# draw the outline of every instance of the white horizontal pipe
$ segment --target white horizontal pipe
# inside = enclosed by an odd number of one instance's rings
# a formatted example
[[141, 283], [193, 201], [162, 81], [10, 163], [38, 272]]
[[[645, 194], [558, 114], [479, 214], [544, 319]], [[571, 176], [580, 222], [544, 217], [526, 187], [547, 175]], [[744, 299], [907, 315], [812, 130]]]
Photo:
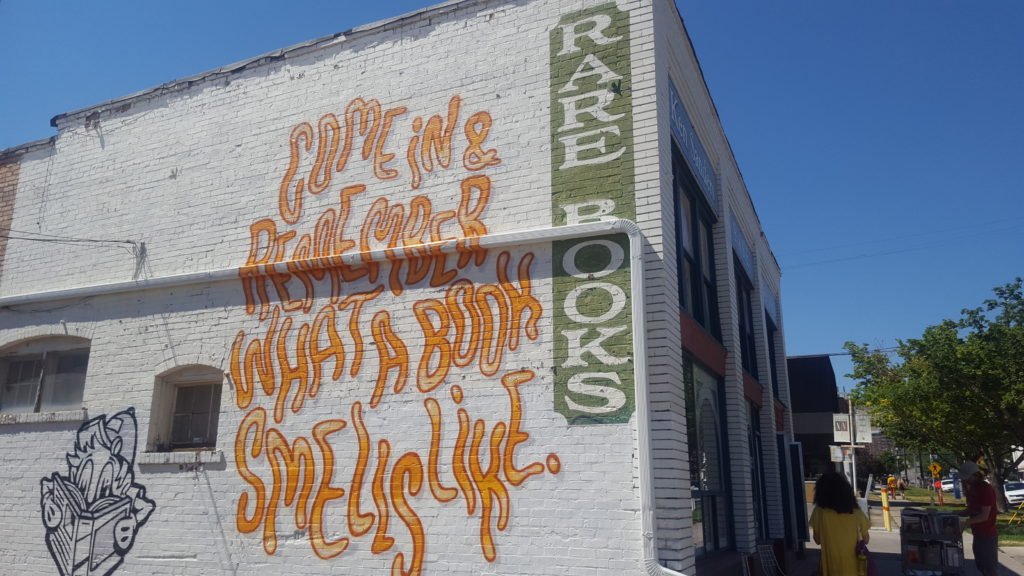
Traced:
[[[366, 252], [354, 252], [330, 257], [312, 258], [252, 266], [242, 266], [144, 279], [107, 283], [73, 288], [0, 297], [0, 308], [12, 306], [124, 293], [164, 288], [171, 288], [239, 279], [239, 273], [252, 268], [268, 275], [276, 273], [289, 274], [288, 265], [300, 265], [307, 268], [330, 267], [339, 264], [360, 264], [368, 261], [385, 261], [390, 256], [401, 256], [403, 249], [378, 249]], [[425, 249], [449, 253], [458, 251], [460, 246], [467, 246], [471, 240], [481, 248], [497, 248], [526, 243], [551, 241], [619, 232], [626, 232], [626, 227], [636, 225], [627, 220], [610, 220], [599, 222], [497, 234], [468, 239], [462, 238], [418, 245], [408, 248]]]

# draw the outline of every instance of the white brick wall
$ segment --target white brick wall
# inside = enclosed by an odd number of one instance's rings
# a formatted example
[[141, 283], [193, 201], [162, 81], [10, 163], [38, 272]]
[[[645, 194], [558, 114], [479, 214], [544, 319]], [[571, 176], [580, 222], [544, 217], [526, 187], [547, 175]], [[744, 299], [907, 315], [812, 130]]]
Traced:
[[[783, 537], [781, 485], [779, 481], [773, 404], [767, 360], [767, 343], [759, 297], [754, 298], [754, 324], [758, 335], [757, 350], [764, 389], [760, 422], [749, 423], [749, 403], [744, 393], [732, 244], [728, 229], [730, 218], [735, 217], [752, 243], [756, 270], [751, 272], [756, 294], [763, 279], [778, 291], [780, 271], [762, 232], [754, 207], [702, 76], [698, 58], [686, 36], [676, 7], [668, 3], [657, 3], [655, 20], [657, 68], [664, 72], [659, 78], [660, 172], [663, 190], [661, 198], [665, 236], [674, 240], [664, 243], [665, 276], [676, 279], [675, 231], [672, 216], [671, 132], [669, 128], [669, 82], [674, 84], [717, 176], [717, 220], [712, 230], [718, 302], [721, 319], [721, 341], [727, 352], [724, 375], [725, 403], [732, 517], [724, 520], [733, 526], [734, 546], [738, 552], [752, 552], [758, 538], [755, 528], [755, 494], [751, 469], [748, 424], [760, 429], [770, 537]], [[694, 559], [686, 539], [691, 531], [689, 474], [684, 461], [677, 467], [658, 459], [659, 522], [666, 533], [678, 534], [678, 539], [665, 539], [661, 557], [674, 560], [682, 571], [693, 571]], [[687, 447], [685, 427], [675, 421], [684, 410], [680, 408], [665, 412], [653, 425], [662, 431], [662, 443], [686, 454]], [[683, 387], [675, 355], [671, 369], [665, 367], [665, 402], [675, 401], [671, 386]], [[666, 351], [679, 339], [677, 322], [659, 334], [668, 340]], [[677, 285], [666, 286], [664, 305], [667, 309], [678, 301]], [[788, 406], [788, 385], [784, 369], [779, 372], [781, 394]], [[785, 351], [780, 324], [776, 353], [784, 365]], [[685, 506], [669, 504], [674, 498]], [[677, 305], [672, 314], [679, 315]]]
[[[348, 309], [337, 311], [336, 325], [346, 351], [345, 372], [335, 381], [326, 360], [321, 390], [293, 412], [294, 385], [279, 423], [274, 421], [275, 398], [256, 383], [251, 406], [239, 392], [244, 383], [225, 375], [216, 451], [197, 463], [146, 451], [158, 442], [149, 435], [154, 399], [156, 380], [170, 370], [195, 364], [231, 373], [233, 340], [243, 330], [246, 344], [268, 336], [271, 320], [246, 313], [243, 285], [237, 278], [108, 295], [78, 292], [67, 298], [0, 309], [0, 349], [27, 338], [73, 334], [92, 340], [83, 405], [91, 419], [134, 407], [139, 433], [134, 478], [155, 504], [116, 574], [374, 574], [400, 566], [413, 573], [489, 574], [640, 573], [641, 539], [635, 424], [571, 426], [552, 408], [551, 245], [525, 244], [510, 247], [509, 282], [522, 289], [516, 265], [531, 253], [530, 290], [542, 310], [534, 340], [521, 328], [518, 348], [507, 349], [496, 373], [483, 373], [478, 363], [452, 368], [444, 382], [434, 390], [418, 390], [417, 370], [425, 342], [414, 302], [444, 298], [451, 281], [433, 288], [427, 280], [392, 294], [386, 262], [376, 283], [363, 278], [345, 284], [343, 296], [382, 286], [385, 291], [365, 305], [354, 327], [365, 341], [362, 365], [356, 372]], [[352, 199], [345, 236], [356, 241], [375, 200], [407, 208], [428, 198], [434, 213], [460, 208], [462, 181], [485, 175], [491, 184], [489, 203], [478, 219], [490, 234], [536, 229], [550, 221], [549, 31], [562, 15], [597, 3], [535, 1], [516, 6], [484, 2], [451, 5], [270, 59], [61, 116], [55, 145], [22, 155], [11, 229], [93, 240], [130, 240], [136, 244], [86, 243], [63, 246], [12, 240], [5, 250], [0, 299], [244, 266], [250, 253], [250, 226], [262, 219], [273, 219], [278, 233], [298, 232], [285, 246], [284, 259], [291, 259], [303, 233], [312, 233], [318, 217], [338, 205], [341, 187], [363, 184], [367, 190]], [[53, 474], [71, 476], [66, 454], [73, 451], [80, 420], [35, 423], [23, 416], [0, 426], [4, 467], [0, 474], [0, 561], [24, 574], [56, 574], [41, 517], [40, 480]], [[333, 113], [344, 123], [345, 107], [356, 98], [377, 99], [384, 110], [402, 108], [378, 153], [395, 154], [379, 168], [398, 170], [395, 179], [382, 179], [359, 153], [360, 137], [344, 170], [334, 172], [326, 193], [304, 193], [301, 219], [290, 227], [277, 207], [294, 127]], [[304, 436], [312, 449], [312, 475], [297, 484], [311, 490], [306, 504], [279, 502], [273, 531], [240, 529], [253, 516], [261, 482], [269, 494], [275, 484], [267, 429], [262, 447], [241, 423], [257, 406], [268, 411], [267, 424], [289, 442]], [[649, 9], [644, 2], [621, 2], [620, 9], [631, 10], [635, 83], [635, 147], [646, 154], [656, 150]], [[445, 116], [453, 95], [461, 99], [450, 167], [424, 174], [416, 189], [406, 159], [416, 117]], [[383, 371], [371, 320], [377, 312], [390, 314], [390, 328], [407, 348], [409, 380], [396, 392], [394, 372]], [[359, 508], [378, 517], [370, 532], [356, 536], [349, 506], [361, 447], [352, 405], [359, 403], [369, 442]], [[507, 508], [493, 500], [487, 523], [482, 488], [470, 514], [453, 459], [457, 447], [465, 447], [466, 476], [507, 493]], [[493, 150], [501, 162], [470, 171], [463, 162], [473, 136], [464, 132], [470, 116], [485, 111], [493, 121], [477, 155]], [[300, 328], [330, 302], [330, 280], [316, 282], [311, 309], [282, 315], [294, 321], [281, 354], [294, 361]], [[427, 398], [440, 410], [439, 473], [442, 485], [460, 490], [449, 502], [432, 495], [429, 480], [432, 430]], [[471, 263], [457, 275], [478, 285], [500, 285], [497, 249], [480, 266]], [[319, 506], [326, 540], [349, 539], [348, 549], [331, 559], [318, 558], [312, 516]], [[657, 166], [638, 162], [637, 194], [659, 195]], [[328, 436], [333, 470], [314, 434], [315, 425], [330, 420], [345, 420], [345, 427]], [[515, 411], [501, 377], [528, 371], [534, 376], [521, 386]], [[540, 466], [520, 486], [513, 485], [504, 466], [511, 455], [515, 467]], [[294, 182], [314, 169], [316, 141], [310, 153], [301, 155]], [[442, 218], [438, 231], [444, 238], [464, 235], [456, 219]], [[384, 515], [393, 544], [372, 549]], [[379, 499], [372, 494], [384, 439], [390, 456], [381, 466]], [[370, 408], [378, 376], [388, 377], [378, 406]], [[656, 210], [647, 209], [645, 229], [659, 232]], [[293, 296], [303, 293], [303, 283], [295, 276], [286, 284]], [[315, 502], [332, 488], [344, 489], [343, 497]], [[388, 240], [369, 236], [370, 248], [385, 248]], [[514, 426], [528, 435], [508, 442]], [[493, 561], [484, 543], [493, 534]], [[407, 474], [395, 471], [404, 454]]]
[[[284, 261], [313, 255], [301, 242], [325, 213], [348, 211], [342, 239], [356, 242], [347, 252], [416, 243], [418, 223], [374, 234], [368, 215], [385, 200], [405, 217], [429, 203], [439, 237], [522, 232], [552, 223], [549, 33], [563, 15], [603, 4], [584, 0], [532, 0], [514, 5], [482, 1], [452, 3], [301, 47], [58, 117], [59, 130], [53, 146], [34, 147], [15, 157], [19, 164], [10, 230], [73, 238], [129, 242], [53, 244], [11, 240], [0, 252], [0, 302], [17, 303], [0, 309], [0, 357], [24, 339], [70, 335], [92, 340], [83, 404], [90, 419], [134, 407], [139, 436], [134, 478], [155, 505], [116, 574], [374, 574], [400, 566], [410, 573], [493, 574], [640, 574], [642, 548], [637, 423], [572, 426], [555, 410], [553, 395], [561, 336], [555, 334], [551, 244], [521, 242], [508, 248], [508, 281], [503, 288], [497, 248], [484, 260], [456, 269], [457, 254], [447, 257], [453, 278], [394, 284], [384, 261], [378, 279], [354, 278], [332, 299], [330, 277], [315, 281], [308, 309], [284, 313], [276, 326], [292, 322], [281, 349], [271, 337], [272, 372], [280, 375], [324, 307], [334, 304], [337, 333], [346, 353], [341, 376], [333, 378], [334, 360], [324, 360], [320, 390], [297, 404], [294, 382], [275, 421], [276, 393], [245, 377], [245, 362], [231, 356], [236, 335], [244, 333], [240, 352], [271, 335], [272, 317], [246, 308], [245, 285], [231, 270], [271, 253], [265, 234], [251, 253], [252, 231], [272, 220]], [[659, 557], [671, 568], [691, 571], [694, 563], [673, 215], [666, 82], [674, 77], [724, 186], [740, 197], [742, 218], [755, 218], [674, 7], [668, 1], [619, 0], [616, 7], [629, 12], [636, 219], [644, 235], [646, 329]], [[19, 566], [18, 574], [56, 574], [41, 517], [40, 479], [66, 474], [80, 421], [65, 414], [1, 418], [0, 565]], [[500, 366], [453, 365], [443, 383], [432, 389], [419, 370], [427, 339], [415, 303], [444, 302], [454, 279], [495, 287], [478, 304], [524, 287], [516, 266], [530, 257], [529, 291], [541, 311], [534, 334], [521, 320], [518, 346], [507, 345]], [[158, 444], [149, 425], [154, 410], [171, 410], [153, 399], [160, 376], [189, 365], [225, 372], [216, 451], [191, 462], [188, 455], [144, 452]], [[313, 194], [308, 185], [316, 164], [320, 121], [333, 113], [344, 127], [346, 106], [357, 99], [376, 100], [394, 115], [388, 136], [362, 157], [363, 136], [356, 136], [344, 170], [334, 170], [325, 192]], [[725, 374], [737, 546], [752, 548], [746, 420], [737, 349]], [[311, 490], [304, 506], [280, 497], [272, 531], [254, 507], [261, 489], [288, 485], [285, 476], [275, 482], [271, 454], [272, 427], [289, 443], [305, 437], [312, 455], [310, 477], [296, 475], [297, 486]], [[449, 166], [421, 172], [418, 186], [407, 161], [411, 143], [431, 116], [447, 117], [454, 96], [459, 102]], [[371, 319], [388, 313], [390, 331], [405, 348], [409, 378], [401, 389], [380, 356], [387, 337]], [[730, 259], [718, 257], [724, 341], [732, 347], [735, 316]], [[104, 294], [102, 286], [220, 270], [218, 279]], [[433, 406], [437, 406], [440, 438], [437, 471], [452, 497], [430, 490]], [[485, 523], [483, 491], [456, 480], [468, 477], [485, 486], [492, 471], [500, 481], [488, 484], [507, 497], [507, 511], [495, 502]], [[481, 192], [463, 200], [462, 184], [482, 176], [490, 185], [489, 200], [478, 215], [457, 217], [479, 205]], [[384, 291], [364, 304], [356, 321], [340, 299], [377, 288]], [[261, 407], [267, 414], [261, 445], [243, 420]], [[349, 502], [361, 488], [358, 510], [378, 517], [368, 532], [362, 533]], [[332, 457], [314, 435], [317, 424], [334, 420], [346, 425], [325, 438]], [[343, 553], [318, 542], [313, 514], [318, 508], [325, 541], [350, 540]], [[313, 137], [297, 141], [298, 159], [289, 178], [293, 132], [305, 122]], [[526, 373], [515, 407], [501, 377]], [[504, 466], [511, 454], [514, 466], [537, 472], [515, 486]], [[298, 179], [303, 179], [301, 217], [289, 224]], [[306, 293], [300, 274], [282, 283], [297, 300]], [[727, 254], [729, 243], [724, 226], [715, 226], [716, 251]], [[480, 113], [491, 119], [486, 138], [471, 117]], [[481, 463], [460, 472], [454, 453]], [[766, 450], [773, 447], [770, 414], [763, 424]], [[342, 202], [341, 189], [358, 185], [367, 189]], [[55, 290], [71, 291], [59, 300], [31, 298]], [[352, 407], [359, 403], [366, 432], [364, 439]], [[428, 357], [428, 372], [446, 361], [437, 353]], [[469, 332], [500, 334], [481, 322]], [[510, 316], [493, 322], [514, 332]], [[376, 536], [383, 516], [390, 518], [386, 533]], [[263, 283], [277, 307], [275, 284]], [[365, 457], [362, 484], [352, 484]], [[358, 368], [356, 333], [364, 343]], [[530, 436], [508, 439], [513, 427]]]

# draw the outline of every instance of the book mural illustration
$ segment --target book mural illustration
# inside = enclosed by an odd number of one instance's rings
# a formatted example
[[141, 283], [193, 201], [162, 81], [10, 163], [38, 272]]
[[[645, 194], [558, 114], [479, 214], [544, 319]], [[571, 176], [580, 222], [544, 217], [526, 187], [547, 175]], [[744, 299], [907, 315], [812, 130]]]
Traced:
[[129, 408], [110, 417], [103, 415], [88, 420], [79, 427], [73, 451], [66, 455], [68, 467], [67, 476], [57, 472], [41, 479], [41, 514], [46, 533], [46, 544], [62, 576], [109, 576], [121, 564], [133, 545], [137, 534], [155, 508], [155, 503], [145, 496], [145, 487], [135, 482], [134, 465], [137, 443], [137, 424], [133, 409]]

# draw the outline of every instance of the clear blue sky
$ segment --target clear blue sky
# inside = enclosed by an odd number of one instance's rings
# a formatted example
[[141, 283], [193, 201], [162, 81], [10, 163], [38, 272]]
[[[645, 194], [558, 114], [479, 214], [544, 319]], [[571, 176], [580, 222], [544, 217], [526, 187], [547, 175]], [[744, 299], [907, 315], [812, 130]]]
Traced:
[[[720, 116], [771, 245], [783, 269], [783, 309], [788, 355], [840, 352], [846, 339], [885, 348], [992, 296], [991, 290], [1024, 272], [1024, 1], [996, 0], [980, 3], [947, 0], [775, 1], [753, 0], [679, 0], [679, 5]], [[0, 0], [0, 149], [52, 136], [51, 117], [294, 44], [418, 9], [431, 3], [415, 0], [368, 2], [179, 1], [175, 2]], [[842, 387], [850, 364], [844, 356], [833, 359]]]

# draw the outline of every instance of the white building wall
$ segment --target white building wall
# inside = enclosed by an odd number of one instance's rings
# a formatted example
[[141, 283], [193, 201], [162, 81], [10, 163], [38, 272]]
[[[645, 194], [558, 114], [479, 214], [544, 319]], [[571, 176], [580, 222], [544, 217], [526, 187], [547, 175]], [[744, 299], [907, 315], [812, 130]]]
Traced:
[[[26, 574], [56, 574], [40, 512], [44, 478], [74, 475], [66, 455], [75, 451], [76, 432], [83, 422], [133, 409], [139, 435], [132, 475], [155, 506], [137, 530], [117, 574], [332, 573], [561, 574], [574, 569], [606, 574], [640, 573], [642, 552], [635, 421], [571, 426], [553, 404], [556, 364], [551, 244], [522, 242], [457, 267], [458, 253], [446, 257], [450, 279], [410, 281], [405, 264], [395, 283], [385, 260], [376, 279], [356, 278], [335, 295], [335, 323], [346, 357], [335, 379], [335, 359], [324, 360], [317, 394], [282, 376], [321, 311], [332, 302], [329, 278], [314, 282], [312, 300], [299, 302], [307, 291], [298, 273], [285, 284], [299, 309], [281, 312], [274, 337], [274, 315], [246, 309], [245, 282], [235, 277], [175, 287], [32, 302], [31, 294], [238, 267], [270, 253], [266, 232], [251, 246], [252, 231], [272, 220], [286, 260], [307, 255], [301, 240], [329, 210], [349, 212], [343, 238], [384, 250], [396, 232], [367, 222], [375, 201], [411, 210], [429, 205], [442, 238], [518, 232], [551, 226], [550, 33], [561, 17], [600, 3], [537, 1], [515, 6], [490, 2], [452, 4], [58, 118], [59, 132], [52, 147], [21, 153], [11, 229], [89, 240], [130, 240], [135, 243], [80, 243], [55, 249], [41, 242], [10, 241], [5, 249], [0, 296], [15, 304], [1, 310], [0, 346], [7, 350], [25, 338], [76, 333], [92, 340], [82, 413], [5, 417], [0, 561]], [[216, 451], [199, 454], [150, 452], [160, 440], [149, 436], [153, 405], [155, 380], [170, 369], [202, 365], [225, 373]], [[492, 365], [476, 356], [464, 367], [427, 350], [427, 330], [414, 305], [444, 298], [458, 277], [478, 288], [477, 307], [519, 295], [518, 320], [479, 312], [468, 335], [517, 338]], [[345, 108], [357, 98], [375, 99], [394, 116], [391, 132], [361, 156], [359, 135], [344, 170], [335, 170], [325, 192], [311, 194], [308, 177], [316, 161], [318, 124], [329, 113], [344, 121]], [[650, 10], [642, 2], [621, 2], [630, 22], [635, 156], [657, 150]], [[455, 96], [461, 105], [453, 127], [450, 165], [428, 172], [416, 147], [421, 180], [417, 186], [406, 158], [417, 131], [415, 119], [447, 118]], [[246, 347], [270, 339], [277, 390], [245, 377]], [[636, 162], [635, 189], [622, 192], [640, 197], [660, 194], [657, 165]], [[312, 458], [307, 478], [304, 463], [287, 466], [271, 445], [279, 437], [294, 448], [308, 441]], [[283, 181], [291, 204], [298, 178], [305, 178], [301, 216], [290, 224], [278, 204]], [[657, 202], [644, 201], [636, 219], [660, 243]], [[310, 152], [295, 153], [290, 136], [307, 122], [314, 136]], [[379, 289], [358, 311], [336, 299]], [[422, 374], [442, 367], [450, 370], [443, 383], [431, 390]], [[387, 353], [406, 358], [395, 365], [408, 372], [404, 385], [386, 363]], [[345, 206], [340, 190], [357, 184], [367, 187]], [[422, 239], [409, 224], [396, 247]], [[273, 282], [265, 282], [274, 308], [282, 309]], [[375, 517], [366, 533], [353, 512]], [[339, 428], [317, 442], [317, 431], [333, 422]], [[266, 414], [266, 424], [242, 425], [255, 414]], [[603, 304], [599, 301], [577, 311], [587, 318]], [[294, 179], [287, 176], [292, 155], [299, 157]], [[431, 486], [430, 473], [436, 467], [441, 486]], [[361, 459], [365, 459], [362, 483], [355, 480]], [[298, 492], [287, 495], [291, 472]], [[330, 344], [321, 323], [320, 345]], [[431, 464], [435, 433], [438, 463]]]
[[649, 303], [648, 310], [649, 341], [652, 345], [651, 364], [652, 433], [657, 454], [655, 461], [655, 479], [659, 557], [671, 568], [692, 574], [694, 558], [692, 527], [692, 505], [682, 364], [677, 256], [676, 230], [673, 211], [674, 201], [671, 138], [668, 128], [670, 116], [668, 78], [670, 58], [675, 57], [682, 31], [674, 5], [669, 2], [656, 2], [653, 6], [653, 57], [656, 61], [655, 78], [657, 86], [657, 149], [648, 158], [656, 163], [657, 170], [648, 173], [658, 178], [659, 193], [648, 209], [657, 220], [658, 238], [647, 237], [656, 254], [653, 262], [648, 260]]
[[[10, 240], [0, 251], [0, 358], [28, 340], [71, 335], [91, 340], [82, 411], [0, 416], [5, 489], [0, 496], [0, 561], [24, 574], [56, 574], [54, 543], [40, 517], [48, 515], [46, 478], [73, 477], [76, 436], [84, 423], [105, 424], [126, 450], [129, 420], [138, 424], [131, 483], [152, 512], [136, 512], [128, 547], [96, 569], [126, 574], [339, 573], [562, 574], [575, 569], [597, 574], [640, 573], [642, 544], [636, 416], [581, 426], [565, 417], [569, 399], [597, 414], [619, 396], [580, 383], [561, 396], [558, 372], [573, 358], [616, 366], [631, 350], [592, 348], [573, 356], [569, 337], [554, 327], [564, 315], [594, 318], [625, 303], [621, 298], [580, 300], [570, 313], [551, 242], [523, 241], [485, 254], [417, 253], [436, 260], [423, 279], [413, 279], [404, 248], [425, 240], [516, 233], [550, 227], [559, 214], [552, 204], [552, 141], [560, 135], [553, 116], [552, 31], [566, 15], [606, 11], [607, 2], [536, 0], [520, 3], [454, 2], [288, 49], [56, 118], [59, 133], [52, 142], [7, 152], [0, 190], [0, 223], [38, 241]], [[614, 193], [635, 198], [635, 219], [643, 235], [647, 349], [658, 556], [668, 567], [692, 572], [694, 561], [678, 299], [666, 80], [673, 78], [716, 168], [721, 189], [746, 194], [673, 2], [617, 1], [629, 19], [628, 95], [631, 99], [632, 187]], [[725, 378], [736, 548], [752, 550], [752, 497], [731, 261], [727, 229], [729, 202], [722, 199], [714, 233], [725, 344], [733, 350]], [[213, 451], [161, 453], [150, 420], [172, 409], [153, 399], [161, 376], [194, 365], [224, 373], [218, 436]], [[356, 272], [333, 293], [330, 271], [253, 278], [239, 266], [377, 249], [380, 262], [348, 262]], [[330, 147], [330, 114], [344, 127], [347, 106], [377, 100], [385, 122], [354, 137], [346, 163], [317, 157]], [[462, 363], [429, 344], [455, 340], [462, 311], [467, 327], [463, 350], [474, 337], [498, 343]], [[433, 157], [415, 142], [432, 116], [451, 129], [451, 158]], [[304, 379], [300, 349], [310, 358], [333, 345], [344, 352], [319, 362], [322, 377]], [[345, 221], [343, 230], [317, 235], [328, 214]], [[309, 445], [309, 462], [284, 463], [286, 450], [301, 451]], [[169, 277], [210, 273], [219, 276], [162, 286]], [[481, 288], [470, 309], [454, 286]], [[271, 378], [259, 381], [260, 355], [245, 357], [262, 346]], [[405, 226], [391, 227], [370, 216], [382, 208]], [[480, 312], [502, 300], [510, 314]], [[449, 333], [436, 335], [442, 312], [448, 314]], [[448, 372], [440, 384], [428, 379], [436, 371]], [[359, 274], [378, 265], [377, 278]]]
[[[659, 79], [662, 83], [660, 97], [667, 118], [668, 81], [675, 85], [695, 131], [713, 166], [717, 180], [717, 202], [712, 204], [718, 218], [712, 230], [722, 336], [721, 342], [728, 352], [725, 368], [725, 417], [727, 421], [734, 537], [736, 551], [753, 552], [757, 539], [754, 510], [763, 503], [755, 500], [748, 433], [749, 404], [744, 392], [736, 296], [737, 286], [733, 268], [733, 241], [729, 234], [730, 218], [736, 218], [751, 245], [755, 266], [750, 272], [754, 295], [754, 329], [758, 337], [756, 354], [762, 383], [760, 422], [751, 423], [761, 432], [765, 495], [768, 505], [768, 537], [781, 538], [785, 533], [778, 456], [776, 448], [776, 427], [763, 308], [760, 293], [762, 276], [778, 294], [780, 272], [761, 229], [754, 207], [702, 75], [698, 58], [686, 36], [682, 20], [674, 6], [662, 5], [664, 10], [655, 21], [665, 41], [658, 44], [659, 69], [667, 71]], [[778, 318], [777, 356], [784, 366], [779, 372], [780, 392], [788, 408], [788, 382], [784, 368], [785, 347], [782, 337], [782, 318]], [[663, 177], [671, 183], [670, 131], [666, 120], [663, 124]], [[666, 270], [675, 275], [675, 248], [666, 247]], [[677, 492], [689, 492], [688, 482], [681, 482], [684, 475], [682, 470], [674, 479]], [[791, 415], [787, 407], [782, 425], [792, 439]], [[668, 189], [663, 199], [666, 207], [671, 206], [672, 191]], [[679, 520], [685, 525], [691, 521], [684, 513]], [[684, 569], [689, 569], [692, 558], [684, 558]], [[666, 216], [666, 228], [674, 228], [673, 222]], [[685, 434], [675, 438], [685, 444]], [[669, 296], [677, 300], [678, 292]]]

